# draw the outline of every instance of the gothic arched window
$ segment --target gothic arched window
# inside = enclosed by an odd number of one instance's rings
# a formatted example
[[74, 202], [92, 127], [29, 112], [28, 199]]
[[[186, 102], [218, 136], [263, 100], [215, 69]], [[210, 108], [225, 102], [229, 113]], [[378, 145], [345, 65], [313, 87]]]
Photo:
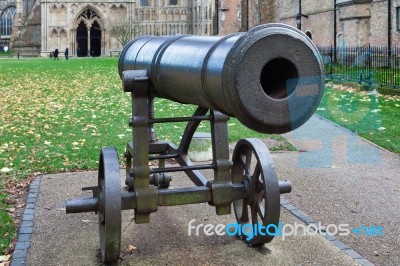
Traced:
[[16, 7], [14, 6], [10, 6], [1, 14], [0, 21], [0, 36], [9, 36], [11, 35], [13, 22], [14, 16], [16, 12]]
[[99, 17], [96, 13], [96, 12], [90, 9], [85, 9], [87, 10], [83, 11], [79, 17], [81, 17], [87, 20], [90, 20], [96, 17], [96, 18], [100, 18]]

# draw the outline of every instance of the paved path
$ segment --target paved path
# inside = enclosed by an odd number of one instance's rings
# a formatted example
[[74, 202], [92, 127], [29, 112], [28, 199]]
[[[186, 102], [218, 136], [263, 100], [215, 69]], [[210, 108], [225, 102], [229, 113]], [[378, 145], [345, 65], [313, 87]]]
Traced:
[[[213, 208], [206, 204], [171, 207], [160, 207], [158, 211], [151, 216], [151, 222], [147, 224], [137, 225], [131, 222], [133, 217], [133, 211], [123, 211], [122, 258], [120, 265], [283, 265], [316, 264], [325, 265], [329, 264], [338, 265], [358, 265], [355, 261], [328, 241], [319, 235], [311, 236], [292, 237], [284, 240], [278, 238], [261, 249], [254, 249], [247, 246], [239, 239], [228, 236], [218, 236], [207, 237], [202, 234], [198, 236], [188, 236], [188, 224], [190, 220], [197, 219], [194, 225], [202, 223], [223, 224], [235, 222], [234, 216], [216, 216]], [[70, 198], [85, 195], [89, 195], [79, 191], [80, 187], [96, 183], [96, 172], [72, 173], [43, 176], [41, 180], [40, 193], [37, 204], [35, 224], [31, 240], [31, 246], [29, 250], [27, 264], [31, 266], [40, 265], [99, 265], [98, 250], [99, 246], [97, 216], [91, 213], [79, 214], [65, 214], [64, 200]], [[286, 223], [302, 222], [283, 209], [281, 220]], [[179, 182], [182, 186], [191, 184], [182, 180], [184, 176], [177, 174], [173, 183]], [[138, 249], [132, 253], [127, 251], [129, 244]]]
[[400, 157], [377, 147], [347, 131], [317, 116], [313, 116], [307, 123], [287, 136], [296, 146], [305, 152], [285, 153], [274, 153], [274, 160], [277, 165], [278, 177], [289, 179], [294, 187], [292, 193], [285, 195], [286, 199], [305, 212], [315, 220], [325, 225], [334, 224], [349, 224], [351, 228], [358, 228], [362, 226], [380, 225], [383, 229], [383, 236], [357, 236], [352, 233], [348, 236], [338, 236], [338, 239], [355, 249], [361, 255], [377, 265], [400, 265]]
[[[331, 224], [349, 224], [349, 228], [357, 228], [362, 225], [379, 225], [384, 228], [384, 237], [356, 236], [352, 233], [348, 236], [336, 236], [340, 241], [333, 239], [327, 240], [320, 235], [291, 237], [284, 240], [278, 237], [261, 249], [248, 248], [241, 240], [227, 236], [220, 237], [188, 236], [187, 229], [189, 220], [196, 219], [196, 223], [226, 224], [235, 220], [233, 216], [216, 216], [214, 209], [206, 204], [174, 207], [160, 207], [158, 212], [152, 215], [150, 224], [138, 225], [132, 223], [133, 211], [123, 212], [122, 259], [120, 264], [125, 265], [297, 265], [356, 265], [356, 260], [366, 265], [370, 265], [363, 257], [378, 265], [400, 265], [399, 244], [400, 215], [398, 211], [400, 198], [400, 158], [394, 154], [381, 150], [338, 127], [324, 120], [314, 116], [308, 123], [287, 136], [303, 151], [299, 152], [282, 152], [273, 154], [280, 179], [289, 179], [293, 185], [293, 192], [284, 196], [292, 205], [284, 203], [291, 212], [283, 209], [281, 219], [284, 224], [321, 222], [324, 226]], [[85, 172], [42, 176], [40, 184], [40, 193], [38, 193], [34, 223], [27, 260], [27, 265], [99, 265], [98, 252], [97, 216], [91, 213], [81, 214], [65, 214], [64, 200], [81, 196], [89, 192], [80, 192], [80, 187], [97, 184], [95, 172]], [[172, 186], [190, 185], [178, 174], [174, 178]], [[126, 250], [129, 244], [137, 248], [132, 254]], [[293, 215], [298, 215], [303, 221]], [[304, 213], [293, 207], [301, 209]]]

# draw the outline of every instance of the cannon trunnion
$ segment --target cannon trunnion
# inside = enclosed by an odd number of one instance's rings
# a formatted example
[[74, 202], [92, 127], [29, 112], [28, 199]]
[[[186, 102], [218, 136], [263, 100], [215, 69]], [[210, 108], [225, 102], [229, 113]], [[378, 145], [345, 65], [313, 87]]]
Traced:
[[[113, 262], [119, 259], [121, 240], [121, 210], [135, 209], [135, 223], [149, 223], [151, 212], [156, 212], [159, 206], [170, 206], [206, 202], [215, 207], [217, 215], [230, 214], [232, 205], [238, 224], [246, 225], [278, 226], [280, 214], [280, 194], [291, 192], [290, 182], [278, 180], [270, 153], [264, 143], [257, 139], [242, 139], [236, 145], [231, 158], [229, 153], [227, 120], [232, 116], [251, 129], [265, 133], [281, 133], [291, 131], [306, 122], [315, 111], [321, 99], [324, 85], [324, 73], [322, 61], [316, 47], [302, 32], [283, 24], [270, 24], [256, 27], [247, 33], [239, 33], [226, 36], [146, 36], [132, 40], [121, 53], [118, 66], [124, 91], [132, 94], [132, 117], [131, 121], [133, 142], [128, 143], [125, 153], [127, 191], [121, 191], [117, 150], [113, 148], [102, 148], [100, 155], [98, 182], [97, 186], [85, 188], [93, 191], [93, 197], [69, 200], [66, 204], [67, 213], [90, 212], [98, 213], [99, 219], [100, 249], [104, 262]], [[213, 159], [209, 163], [193, 164], [188, 155], [189, 144], [201, 121], [209, 121], [211, 130]], [[177, 102], [198, 105], [197, 109], [192, 116], [184, 117], [155, 118], [153, 104], [154, 97], [166, 98]], [[180, 144], [176, 147], [172, 142], [158, 140], [153, 129], [155, 123], [187, 122]], [[172, 172], [184, 171], [193, 183], [194, 187], [168, 189]], [[270, 242], [274, 235], [269, 232], [245, 239], [250, 245], [260, 245]], [[202, 175], [201, 170], [213, 170], [215, 180], [208, 180]], [[179, 166], [165, 164], [166, 159], [175, 159]], [[149, 161], [158, 160], [157, 166], [150, 167]]]

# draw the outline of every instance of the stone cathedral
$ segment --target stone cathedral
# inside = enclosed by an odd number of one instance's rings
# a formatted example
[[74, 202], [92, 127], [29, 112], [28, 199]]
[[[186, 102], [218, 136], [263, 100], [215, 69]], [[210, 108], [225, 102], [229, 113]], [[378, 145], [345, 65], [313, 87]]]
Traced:
[[182, 34], [209, 35], [219, 34], [224, 35], [238, 31], [245, 31], [261, 23], [280, 22], [300, 28], [320, 47], [336, 46], [360, 46], [375, 45], [392, 47], [400, 45], [400, 0], [248, 0], [128, 0], [94, 0], [90, 2], [83, 0], [0, 0], [0, 51], [12, 50], [17, 53], [47, 56], [57, 47], [61, 52], [68, 46], [72, 56], [107, 56], [122, 49], [121, 41], [112, 33], [112, 29], [119, 25], [128, 24], [136, 36], [145, 35], [159, 35]]
[[146, 35], [161, 35], [182, 34], [211, 35], [213, 31], [213, 15], [215, 11], [215, 2], [210, 0], [95, 0], [90, 2], [79, 0], [64, 1], [60, 0], [0, 0], [0, 49], [11, 49], [15, 52], [20, 52], [26, 54], [40, 54], [45, 57], [57, 48], [62, 52], [68, 47], [71, 56], [103, 56], [122, 49], [122, 45], [115, 34], [111, 34], [113, 27], [129, 27], [135, 36]]

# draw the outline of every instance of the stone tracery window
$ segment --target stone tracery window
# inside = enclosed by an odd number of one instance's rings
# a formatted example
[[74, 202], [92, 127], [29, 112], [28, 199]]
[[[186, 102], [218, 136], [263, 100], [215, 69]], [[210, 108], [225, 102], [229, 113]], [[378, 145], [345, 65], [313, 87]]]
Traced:
[[14, 6], [10, 6], [1, 14], [0, 21], [0, 36], [11, 36], [12, 30], [13, 21], [16, 11], [16, 7]]
[[94, 18], [98, 18], [100, 19], [98, 15], [94, 11], [90, 9], [85, 9], [87, 10], [83, 11], [79, 17], [81, 17], [87, 20], [90, 20]]

